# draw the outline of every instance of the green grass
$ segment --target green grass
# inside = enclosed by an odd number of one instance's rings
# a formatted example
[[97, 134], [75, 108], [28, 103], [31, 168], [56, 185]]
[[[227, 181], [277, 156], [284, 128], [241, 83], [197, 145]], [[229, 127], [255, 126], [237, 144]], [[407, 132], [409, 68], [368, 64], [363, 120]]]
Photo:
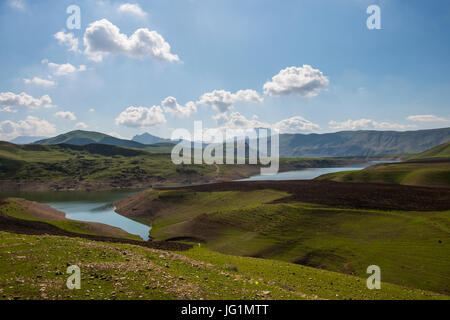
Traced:
[[45, 146], [36, 145], [18, 146], [0, 141], [0, 180], [55, 181], [71, 180], [94, 181], [127, 181], [152, 179], [161, 181], [174, 179], [196, 177], [210, 178], [216, 176], [216, 166], [196, 165], [176, 166], [172, 162], [169, 154], [153, 154], [145, 151], [102, 145], [74, 146], [63, 145]]
[[63, 220], [55, 220], [39, 218], [35, 216], [29, 211], [25, 209], [21, 205], [22, 199], [9, 198], [2, 200], [5, 202], [0, 205], [0, 210], [2, 214], [19, 219], [31, 221], [41, 221], [52, 225], [60, 229], [79, 234], [83, 234], [103, 236], [122, 238], [134, 240], [142, 240], [139, 236], [127, 233], [119, 228], [116, 233], [114, 228], [108, 229], [110, 231], [103, 230], [95, 224], [93, 224], [86, 222], [67, 219]]
[[423, 152], [412, 156], [408, 158], [410, 159], [420, 159], [441, 158], [446, 158], [450, 157], [450, 142], [449, 142], [442, 144], [427, 150]]
[[[50, 236], [29, 236], [0, 232], [0, 299], [147, 299], [151, 300], [168, 299], [368, 299], [449, 299], [450, 297], [431, 292], [407, 288], [382, 282], [381, 290], [368, 290], [365, 284], [366, 279], [297, 265], [279, 261], [229, 256], [213, 252], [203, 248], [196, 248], [182, 253], [172, 253], [129, 245], [94, 242], [82, 239]], [[67, 277], [66, 270], [69, 265], [79, 265], [81, 272], [81, 290], [69, 290], [66, 286]]]
[[378, 183], [387, 183], [436, 187], [450, 187], [450, 161], [448, 162], [430, 162], [410, 163], [406, 162], [376, 165], [360, 171], [348, 171], [325, 174], [315, 179], [319, 180], [330, 180], [342, 182], [355, 182]]
[[[148, 192], [149, 201], [147, 205], [157, 211], [153, 217], [151, 236], [157, 240], [175, 239], [184, 239], [194, 242], [202, 242], [206, 248], [226, 254], [257, 257], [293, 262], [318, 268], [360, 276], [364, 276], [368, 266], [374, 264], [381, 267], [386, 281], [406, 286], [446, 293], [450, 293], [450, 211], [442, 212], [414, 212], [365, 210], [298, 203], [279, 203], [287, 195], [281, 192], [266, 190], [246, 192], [218, 192], [162, 191], [154, 190]], [[278, 203], [271, 202], [278, 199]]]

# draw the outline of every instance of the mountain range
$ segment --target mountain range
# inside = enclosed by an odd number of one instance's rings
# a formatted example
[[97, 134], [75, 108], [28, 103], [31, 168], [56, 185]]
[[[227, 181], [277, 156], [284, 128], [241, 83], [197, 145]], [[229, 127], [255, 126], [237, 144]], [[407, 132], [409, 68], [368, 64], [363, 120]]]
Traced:
[[[345, 131], [333, 133], [317, 134], [280, 134], [280, 156], [286, 158], [304, 158], [366, 156], [419, 153], [436, 146], [450, 141], [450, 128], [442, 128], [440, 129], [422, 130], [401, 132], [395, 131]], [[39, 140], [32, 143], [43, 145], [66, 144], [78, 145], [97, 144], [113, 145], [122, 147], [168, 153], [177, 142], [162, 138], [146, 133], [136, 136], [131, 140], [121, 139], [101, 133], [77, 130], [46, 139]], [[22, 136], [17, 143], [27, 140]]]

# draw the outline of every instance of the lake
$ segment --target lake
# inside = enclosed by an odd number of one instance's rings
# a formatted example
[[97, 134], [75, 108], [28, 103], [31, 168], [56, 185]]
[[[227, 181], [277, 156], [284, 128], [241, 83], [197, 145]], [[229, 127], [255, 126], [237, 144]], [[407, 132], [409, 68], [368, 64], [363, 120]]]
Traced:
[[[132, 234], [139, 235], [143, 240], [148, 240], [151, 227], [125, 217], [116, 213], [113, 204], [140, 191], [138, 190], [127, 190], [123, 191], [66, 191], [58, 192], [54, 191], [50, 192], [0, 192], [0, 198], [7, 197], [18, 197], [33, 201], [39, 202], [50, 206], [65, 213], [67, 218], [80, 221], [97, 222], [121, 228], [126, 231]], [[373, 161], [346, 167], [322, 168], [311, 168], [293, 171], [284, 172], [271, 176], [255, 176], [238, 181], [287, 180], [306, 180], [313, 179], [323, 174], [351, 170], [361, 170], [380, 161]]]
[[310, 180], [318, 177], [324, 174], [345, 171], [361, 170], [369, 166], [379, 163], [386, 163], [386, 161], [372, 161], [359, 164], [353, 164], [352, 166], [340, 167], [318, 168], [309, 168], [293, 171], [281, 172], [274, 175], [259, 175], [237, 181], [262, 181], [285, 180]]
[[7, 197], [18, 197], [33, 201], [39, 202], [50, 206], [65, 213], [68, 219], [92, 222], [97, 222], [121, 228], [129, 233], [139, 235], [143, 240], [148, 240], [151, 227], [125, 217], [116, 213], [114, 209], [114, 203], [134, 194], [140, 190], [127, 190], [123, 191], [66, 191], [58, 192], [54, 191], [50, 192], [0, 192], [0, 198]]

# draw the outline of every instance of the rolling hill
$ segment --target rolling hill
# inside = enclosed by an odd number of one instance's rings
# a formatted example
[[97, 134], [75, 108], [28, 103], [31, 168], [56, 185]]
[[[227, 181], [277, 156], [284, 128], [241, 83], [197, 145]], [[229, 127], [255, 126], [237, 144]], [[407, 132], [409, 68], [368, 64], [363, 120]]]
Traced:
[[149, 145], [153, 144], [162, 143], [169, 143], [173, 142], [169, 139], [160, 138], [160, 137], [152, 135], [148, 133], [144, 133], [140, 135], [136, 135], [132, 138], [132, 142], [133, 141], [140, 143]]
[[327, 174], [320, 176], [315, 180], [330, 180], [340, 182], [384, 183], [436, 187], [450, 187], [450, 143], [446, 142], [416, 155], [409, 156], [407, 161], [396, 163], [386, 163], [374, 165], [359, 171], [346, 171]]
[[144, 149], [146, 146], [143, 144], [133, 141], [122, 139], [116, 138], [102, 133], [78, 130], [76, 130], [50, 138], [37, 141], [34, 142], [34, 144], [47, 145], [66, 144], [77, 145], [85, 145], [94, 143], [99, 144], [103, 144], [112, 145], [131, 148]]
[[389, 185], [341, 183], [322, 181], [272, 181], [268, 182], [232, 182], [174, 189], [149, 189], [117, 203], [117, 212], [152, 226], [151, 239], [201, 243], [202, 247], [225, 254], [278, 260], [364, 277], [368, 265], [376, 264], [383, 270], [383, 281], [406, 286], [450, 294], [448, 251], [450, 195], [445, 189]]
[[416, 155], [411, 156], [409, 159], [421, 159], [442, 158], [446, 158], [450, 157], [450, 142], [447, 142], [432, 148], [421, 153]]
[[280, 153], [282, 157], [339, 157], [408, 154], [418, 153], [446, 142], [450, 141], [450, 128], [443, 128], [441, 129], [424, 130], [400, 132], [394, 131], [346, 131], [334, 133], [318, 134], [284, 134], [280, 135]]
[[[335, 157], [363, 157], [385, 155], [399, 155], [419, 153], [443, 143], [450, 141], [450, 128], [399, 132], [395, 131], [346, 131], [322, 134], [280, 134], [280, 157], [285, 158], [312, 158]], [[102, 133], [77, 130], [59, 135], [55, 137], [34, 142], [34, 144], [48, 145], [59, 144], [85, 145], [93, 143], [112, 145], [145, 150], [158, 153], [169, 153], [177, 142], [165, 139], [146, 133], [135, 136], [132, 140], [120, 139]]]

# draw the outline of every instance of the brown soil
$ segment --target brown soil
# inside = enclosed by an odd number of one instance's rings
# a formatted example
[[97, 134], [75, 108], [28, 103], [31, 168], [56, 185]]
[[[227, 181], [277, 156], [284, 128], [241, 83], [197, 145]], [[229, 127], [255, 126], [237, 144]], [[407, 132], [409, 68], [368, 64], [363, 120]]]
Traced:
[[446, 210], [450, 210], [450, 190], [447, 188], [441, 188], [421, 187], [385, 184], [367, 183], [354, 183], [325, 181], [303, 180], [295, 181], [262, 181], [240, 182], [228, 182], [204, 185], [179, 188], [177, 189], [192, 190], [198, 192], [225, 191], [248, 191], [262, 189], [268, 189], [284, 191], [292, 195], [290, 197], [278, 200], [277, 202], [302, 202], [320, 204], [334, 206], [341, 206], [359, 208], [369, 208], [387, 210], [439, 211]]

